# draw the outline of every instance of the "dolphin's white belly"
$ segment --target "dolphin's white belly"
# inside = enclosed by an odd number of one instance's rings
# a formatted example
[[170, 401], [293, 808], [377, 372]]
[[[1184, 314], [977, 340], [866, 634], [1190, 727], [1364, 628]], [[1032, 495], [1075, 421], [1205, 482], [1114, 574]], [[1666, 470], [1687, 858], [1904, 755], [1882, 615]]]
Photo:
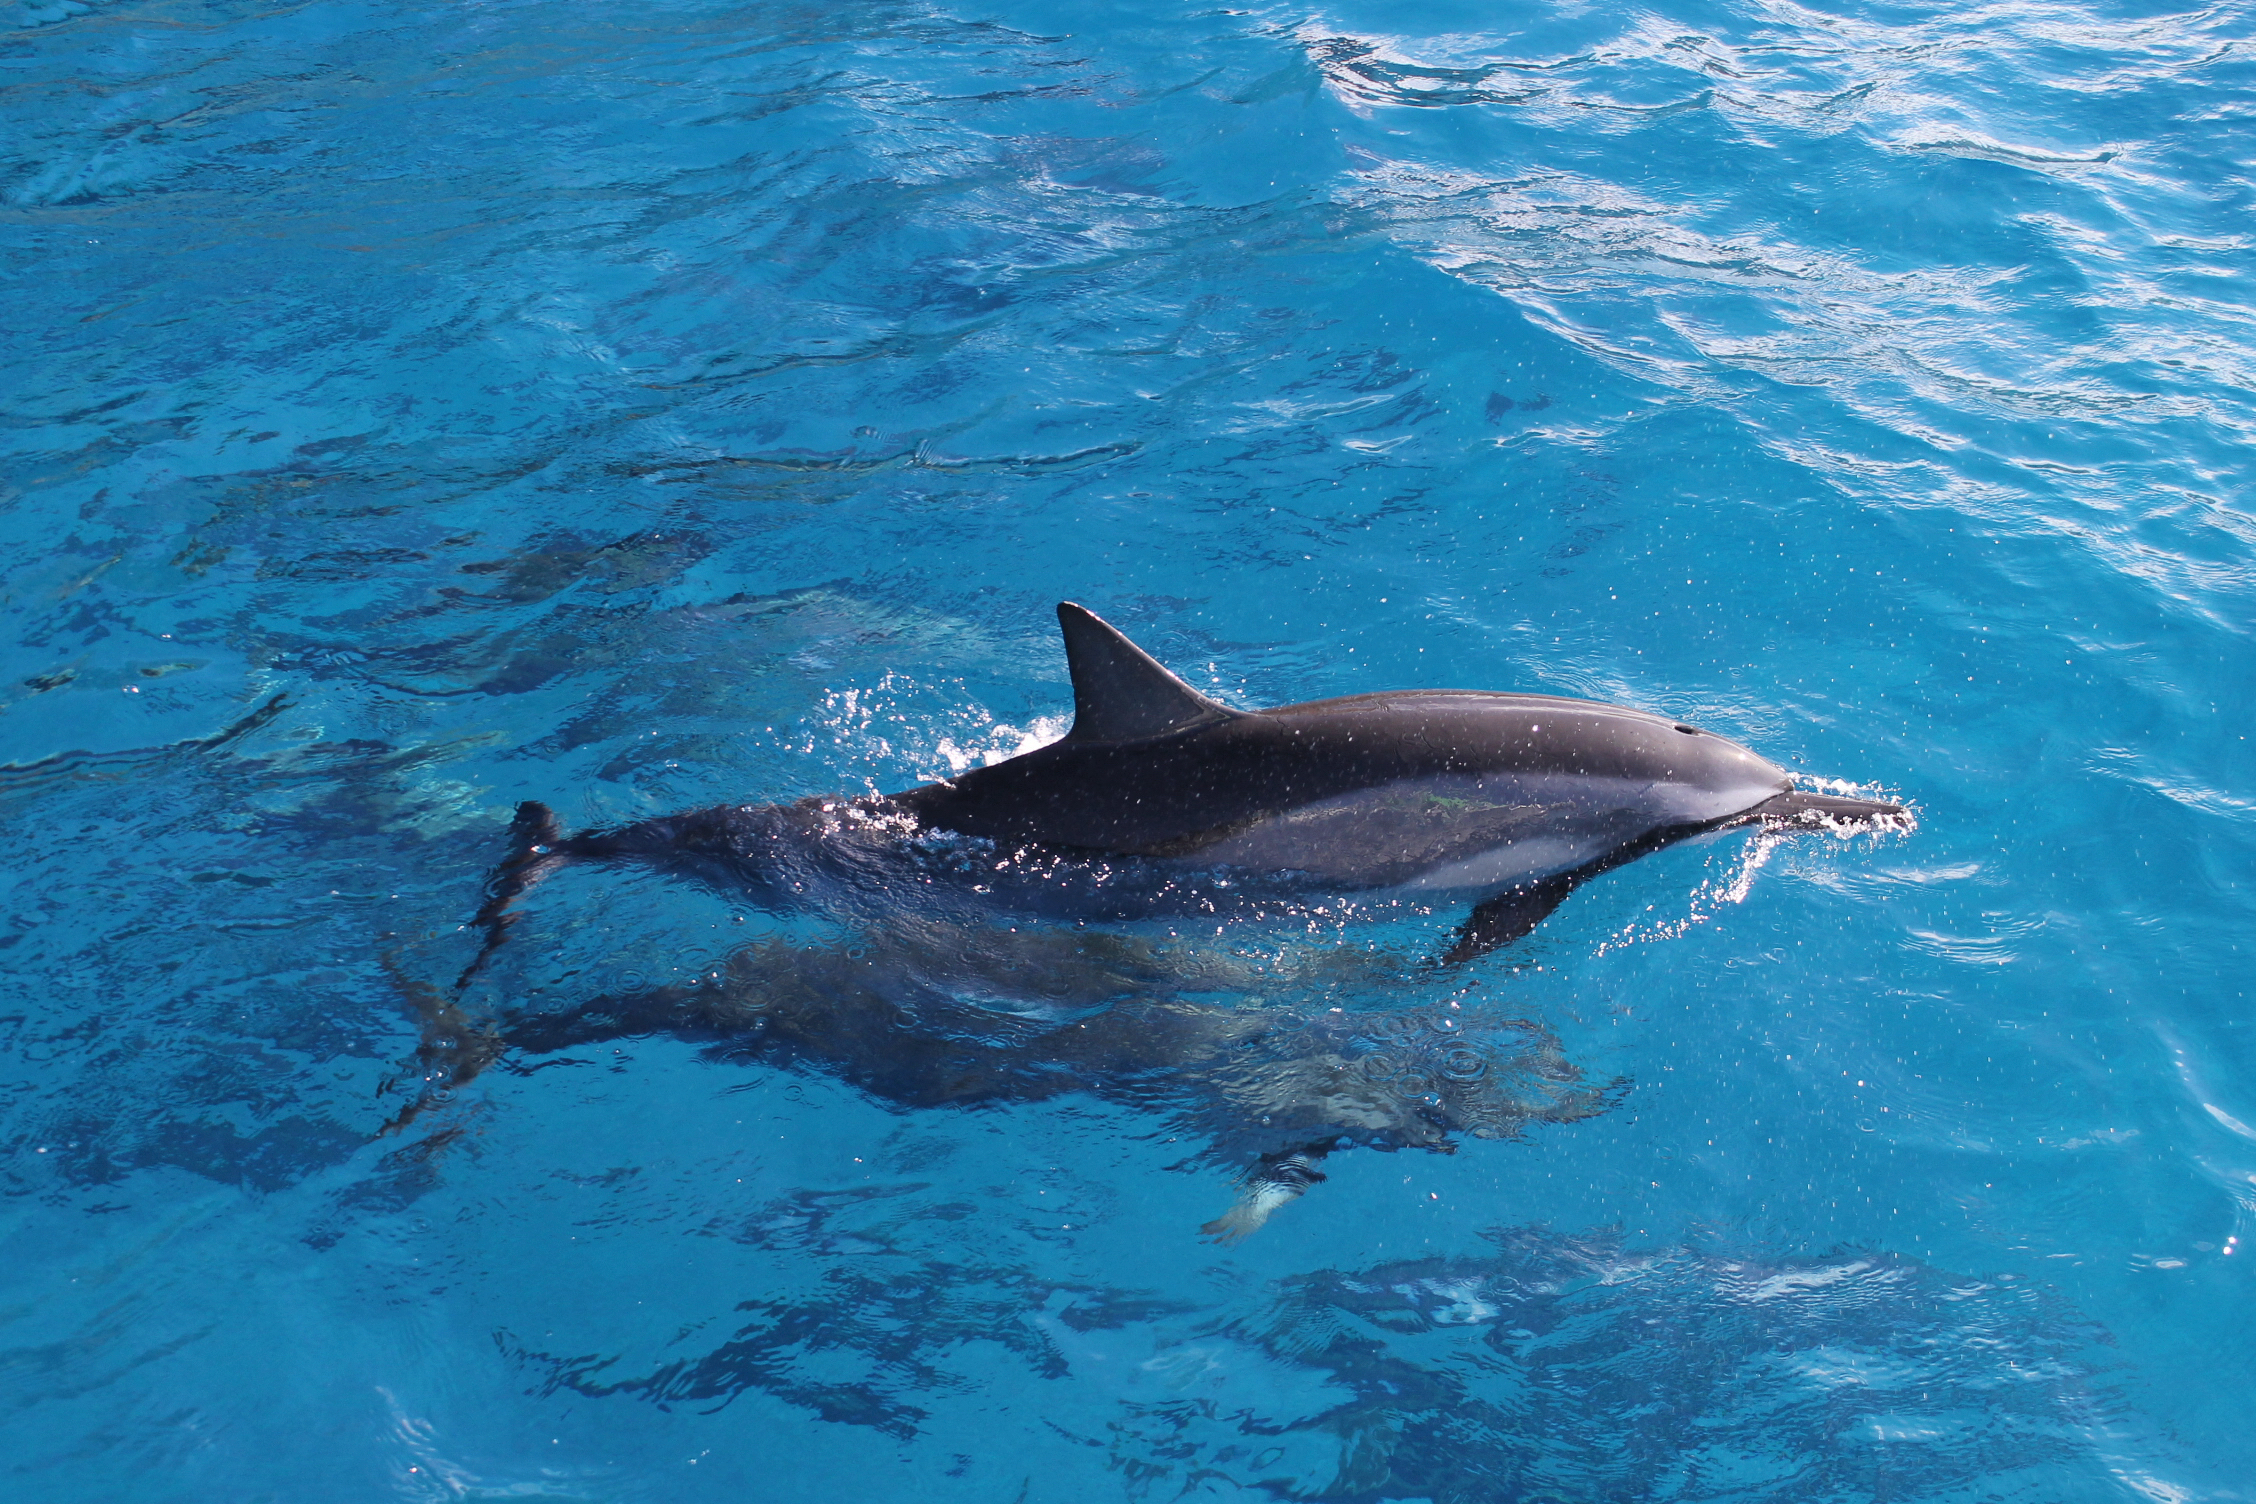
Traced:
[[1272, 873], [1292, 873], [1358, 888], [1397, 887], [1421, 891], [1493, 890], [1581, 868], [1658, 830], [1720, 819], [1752, 806], [1775, 792], [1765, 784], [1741, 790], [1712, 790], [1679, 783], [1590, 778], [1564, 774], [1423, 777], [1382, 785], [1297, 807], [1185, 843], [1168, 854], [1192, 863]]
[[1575, 870], [1589, 864], [1610, 848], [1602, 844], [1559, 837], [1538, 837], [1495, 846], [1462, 860], [1431, 868], [1407, 880], [1402, 886], [1416, 892], [1442, 892], [1466, 890], [1490, 891], [1519, 885], [1529, 880]]

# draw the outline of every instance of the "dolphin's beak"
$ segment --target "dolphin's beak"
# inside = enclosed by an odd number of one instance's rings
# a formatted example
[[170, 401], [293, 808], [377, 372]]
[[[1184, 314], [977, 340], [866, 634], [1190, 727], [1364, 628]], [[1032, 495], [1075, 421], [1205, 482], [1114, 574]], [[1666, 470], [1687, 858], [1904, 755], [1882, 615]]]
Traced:
[[1891, 802], [1791, 791], [1761, 803], [1738, 818], [1743, 821], [1757, 821], [1770, 826], [1797, 826], [1817, 828], [1873, 827], [1902, 824], [1909, 817], [1905, 806]]

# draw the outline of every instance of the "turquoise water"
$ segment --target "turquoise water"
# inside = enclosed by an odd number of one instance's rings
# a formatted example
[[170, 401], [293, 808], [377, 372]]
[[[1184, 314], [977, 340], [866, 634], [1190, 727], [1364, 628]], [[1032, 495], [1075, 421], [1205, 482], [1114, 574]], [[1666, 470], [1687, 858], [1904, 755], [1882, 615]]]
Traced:
[[[0, 798], [15, 840], [0, 917], [0, 1445], [11, 1497], [31, 1499], [1726, 1500], [2224, 1500], [2256, 1496], [2256, 1050], [2243, 983], [2256, 792], [2246, 736], [2256, 537], [2251, 513], [2250, 12], [2120, 4], [1170, 7], [29, 0], [0, 52], [5, 299]], [[465, 1008], [550, 1010], [728, 968], [755, 1007], [820, 1007], [848, 956], [880, 1002], [1035, 1023], [1146, 1006], [1350, 1019], [1377, 1039], [1456, 1019], [1485, 1049], [1541, 1037], [1613, 1106], [1443, 1154], [1358, 1150], [1241, 1245], [1196, 1235], [1231, 1198], [1232, 1103], [1119, 1090], [951, 1109], [888, 1097], [836, 1059], [781, 1063], [664, 1030], [498, 1061], [384, 1133], [418, 1091], [419, 1014], [476, 948], [466, 923], [517, 800], [545, 799], [577, 827], [730, 801], [900, 788], [1059, 734], [1071, 707], [1050, 605], [1088, 602], [1202, 687], [1242, 706], [1429, 684], [1595, 696], [1697, 721], [1791, 767], [1908, 800], [1913, 834], [1678, 847], [1592, 883], [1522, 946], [1454, 975], [1423, 966], [1458, 916], [1397, 910], [1203, 928], [920, 928], [912, 899], [865, 933], [816, 931], [656, 873], [569, 871], [543, 886]]]

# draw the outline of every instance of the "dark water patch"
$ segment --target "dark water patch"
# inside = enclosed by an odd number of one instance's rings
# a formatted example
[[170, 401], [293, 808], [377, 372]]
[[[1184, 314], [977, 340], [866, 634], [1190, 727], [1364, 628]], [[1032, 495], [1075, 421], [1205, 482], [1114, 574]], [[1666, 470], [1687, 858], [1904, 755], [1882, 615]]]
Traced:
[[[917, 1397], [953, 1395], [969, 1378], [956, 1355], [968, 1343], [1004, 1350], [1037, 1390], [1104, 1386], [1103, 1404], [1082, 1396], [1058, 1423], [1081, 1442], [1105, 1448], [1136, 1497], [1167, 1497], [1207, 1480], [1284, 1497], [1328, 1501], [1730, 1497], [1926, 1497], [1976, 1486], [1999, 1498], [2107, 1498], [2104, 1438], [2137, 1432], [2104, 1332], [2051, 1293], [2014, 1280], [1958, 1276], [1894, 1254], [1844, 1252], [1804, 1258], [1631, 1247], [1615, 1235], [1498, 1230], [1486, 1255], [1411, 1259], [1279, 1278], [1218, 1320], [1163, 1295], [1044, 1281], [1014, 1267], [929, 1262], [898, 1234], [945, 1207], [918, 1207], [922, 1186], [792, 1196], [755, 1214], [764, 1247], [792, 1256], [791, 1294], [739, 1303], [726, 1340], [622, 1377], [619, 1356], [555, 1357], [503, 1336], [505, 1349], [543, 1377], [540, 1391], [714, 1408], [757, 1392], [831, 1422], [913, 1439], [932, 1421]], [[837, 1218], [864, 1228], [857, 1236], [805, 1235]]]
[[[2100, 1437], [2128, 1419], [2103, 1333], [2055, 1297], [2021, 1285], [1962, 1277], [1877, 1252], [1794, 1259], [1630, 1251], [1615, 1239], [1516, 1231], [1494, 1234], [1494, 1258], [1414, 1260], [1286, 1280], [1274, 1305], [1225, 1329], [1278, 1360], [1311, 1366], [1354, 1398], [1279, 1432], [1321, 1433], [1336, 1443], [1336, 1473], [1276, 1481], [1295, 1497], [1331, 1500], [1561, 1498], [1931, 1496], [1976, 1486], [2001, 1497], [2039, 1497], [2093, 1471]], [[1145, 1408], [1134, 1427], [1146, 1456], [1190, 1448], [1174, 1477], [1195, 1475], [1199, 1458], [1236, 1451], [1218, 1416], [1164, 1404]]]

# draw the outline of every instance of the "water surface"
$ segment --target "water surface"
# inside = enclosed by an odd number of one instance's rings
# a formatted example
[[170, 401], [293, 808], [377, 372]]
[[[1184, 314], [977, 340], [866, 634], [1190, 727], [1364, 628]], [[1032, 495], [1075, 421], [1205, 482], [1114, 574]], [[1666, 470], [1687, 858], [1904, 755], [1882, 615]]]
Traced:
[[[0, 924], [0, 1433], [15, 1495], [41, 1499], [456, 1498], [2230, 1500], [2253, 1491], [2256, 1049], [2242, 980], [2250, 925], [2251, 311], [2248, 11], [2120, 4], [1523, 6], [781, 5], [28, 0], [0, 52], [5, 554], [0, 571], [0, 797], [15, 836]], [[391, 1135], [420, 1035], [414, 1000], [461, 969], [480, 879], [520, 798], [592, 825], [704, 804], [900, 788], [1058, 735], [1071, 706], [1049, 607], [1086, 601], [1204, 689], [1242, 706], [1430, 684], [1591, 696], [1655, 709], [1917, 807], [1910, 838], [1681, 847], [1593, 883], [1522, 947], [1455, 978], [1421, 968], [1456, 916], [1410, 912], [1087, 941], [1149, 948], [1130, 1003], [1329, 1010], [1400, 1028], [1456, 1010], [1489, 1039], [1527, 1019], [1619, 1105], [1443, 1155], [1357, 1151], [1243, 1245], [1198, 1240], [1231, 1186], [1167, 1104], [1080, 1095], [956, 1111], [661, 1035], [495, 1065]], [[469, 1007], [555, 1006], [724, 967], [782, 922], [655, 875], [569, 873], [543, 888]], [[1005, 1015], [1120, 1003], [960, 937], [891, 971]]]

